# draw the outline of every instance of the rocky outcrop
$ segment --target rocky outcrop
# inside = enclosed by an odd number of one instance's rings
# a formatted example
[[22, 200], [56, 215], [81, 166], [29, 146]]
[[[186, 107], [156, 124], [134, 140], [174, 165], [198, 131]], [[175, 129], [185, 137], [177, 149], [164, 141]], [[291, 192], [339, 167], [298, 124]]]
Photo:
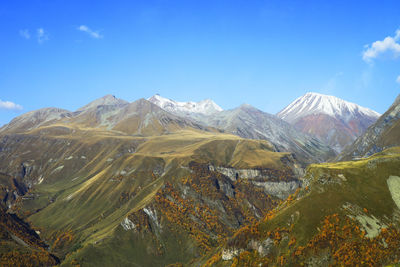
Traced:
[[263, 187], [265, 192], [269, 195], [271, 195], [277, 197], [281, 199], [286, 199], [289, 195], [294, 193], [295, 192], [297, 188], [301, 187], [301, 181], [278, 182], [259, 182], [253, 181], [252, 183], [257, 186], [262, 187]]
[[[208, 167], [210, 171], [215, 171], [227, 176], [233, 183], [239, 179], [244, 179], [251, 180], [252, 184], [256, 186], [264, 188], [265, 193], [282, 199], [286, 199], [289, 195], [294, 193], [297, 188], [301, 187], [301, 181], [297, 179], [293, 175], [280, 173], [275, 170], [263, 169], [238, 169], [226, 167], [217, 166], [209, 165]], [[285, 179], [286, 180], [282, 181], [277, 178], [285, 175]], [[225, 190], [229, 191], [229, 187], [227, 190], [225, 187]]]
[[268, 179], [271, 178], [262, 174], [261, 170], [257, 169], [238, 169], [216, 166], [215, 168], [213, 165], [209, 165], [209, 170], [212, 171], [216, 171], [228, 177], [233, 181], [235, 181], [240, 178], [245, 179], [247, 179], [262, 178]]

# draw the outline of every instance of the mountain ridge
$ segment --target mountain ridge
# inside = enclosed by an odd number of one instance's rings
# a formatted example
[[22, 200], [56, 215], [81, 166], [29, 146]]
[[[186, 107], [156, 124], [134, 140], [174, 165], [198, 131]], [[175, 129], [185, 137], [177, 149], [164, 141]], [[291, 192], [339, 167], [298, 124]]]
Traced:
[[380, 152], [385, 149], [394, 146], [400, 146], [400, 98], [400, 93], [399, 95], [390, 107], [378, 120], [367, 129], [365, 133], [357, 138], [354, 143], [347, 147], [345, 149], [337, 158], [337, 160], [350, 160], [354, 158], [367, 157], [375, 153]]
[[205, 115], [210, 115], [218, 112], [224, 110], [216, 104], [213, 100], [207, 99], [197, 102], [190, 101], [186, 102], [180, 102], [163, 97], [157, 94], [147, 99], [147, 100], [155, 104], [168, 111], [173, 112], [184, 114], [197, 113]]
[[[334, 157], [335, 153], [330, 148], [314, 137], [302, 133], [296, 130], [293, 126], [279, 118], [275, 115], [264, 112], [248, 104], [243, 104], [236, 108], [228, 110], [224, 110], [210, 114], [187, 113], [185, 116], [199, 123], [213, 127], [233, 134], [245, 138], [267, 140], [273, 144], [278, 151], [294, 152], [299, 160], [304, 166], [309, 163], [317, 161], [322, 161]], [[178, 115], [183, 114], [175, 109], [170, 111]]]

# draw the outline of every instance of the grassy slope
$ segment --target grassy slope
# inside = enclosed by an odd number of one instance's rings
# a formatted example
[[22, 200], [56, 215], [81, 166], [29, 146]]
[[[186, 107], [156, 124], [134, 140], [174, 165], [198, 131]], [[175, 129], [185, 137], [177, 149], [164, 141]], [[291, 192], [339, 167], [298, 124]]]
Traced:
[[[293, 264], [297, 261], [291, 256], [299, 246], [306, 246], [311, 239], [318, 235], [323, 221], [328, 215], [337, 214], [342, 219], [350, 216], [361, 222], [362, 218], [375, 218], [384, 227], [393, 224], [398, 227], [399, 223], [398, 217], [399, 209], [395, 204], [388, 187], [387, 181], [390, 176], [400, 176], [400, 147], [395, 147], [374, 155], [369, 158], [357, 161], [319, 164], [310, 165], [307, 170], [306, 178], [310, 183], [307, 189], [300, 192], [298, 200], [288, 204], [283, 204], [271, 218], [264, 221], [257, 226], [258, 234], [246, 236], [239, 232], [228, 243], [228, 247], [242, 248], [248, 250], [248, 243], [251, 239], [258, 240], [265, 240], [269, 234], [277, 229], [291, 228], [286, 240], [273, 248], [269, 258], [283, 256], [290, 260], [285, 264]], [[360, 228], [365, 230], [367, 235], [380, 232], [371, 225], [360, 223]], [[263, 262], [260, 255], [251, 258], [250, 263]], [[289, 247], [288, 241], [294, 237], [296, 241], [295, 246]], [[220, 265], [230, 265], [232, 261], [219, 261]], [[373, 219], [369, 222], [377, 221]], [[331, 259], [327, 262], [332, 263]]]
[[[190, 162], [212, 163], [218, 166], [229, 166], [239, 168], [253, 168], [258, 167], [276, 169], [288, 168], [281, 161], [289, 154], [273, 152], [270, 144], [265, 141], [246, 140], [236, 136], [225, 134], [186, 130], [164, 135], [147, 137], [131, 136], [115, 131], [107, 131], [59, 124], [36, 129], [22, 136], [13, 148], [16, 156], [15, 166], [32, 159], [40, 159], [40, 164], [35, 160], [31, 176], [36, 184], [29, 192], [34, 198], [20, 202], [20, 214], [32, 214], [27, 218], [41, 233], [60, 257], [72, 252], [69, 260], [80, 259], [81, 263], [88, 259], [95, 265], [108, 258], [110, 263], [118, 259], [122, 264], [133, 260], [145, 265], [156, 265], [170, 263], [177, 261], [187, 262], [191, 257], [198, 256], [195, 242], [183, 231], [177, 230], [175, 225], [170, 226], [175, 230], [173, 234], [166, 232], [156, 239], [153, 234], [145, 233], [140, 238], [136, 235], [126, 235], [120, 224], [127, 215], [138, 211], [153, 201], [155, 195], [167, 181], [172, 183], [190, 173], [187, 167]], [[159, 257], [148, 258], [149, 252], [160, 246], [157, 240], [164, 240], [163, 251]], [[42, 183], [38, 184], [39, 174], [43, 175], [44, 179]], [[99, 253], [104, 255], [109, 257], [99, 257]]]

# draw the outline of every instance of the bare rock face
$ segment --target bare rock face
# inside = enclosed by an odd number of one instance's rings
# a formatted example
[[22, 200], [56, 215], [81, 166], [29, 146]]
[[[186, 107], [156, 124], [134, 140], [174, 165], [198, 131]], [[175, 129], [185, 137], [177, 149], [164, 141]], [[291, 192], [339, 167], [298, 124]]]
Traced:
[[353, 103], [348, 102], [333, 96], [324, 95], [316, 93], [309, 93], [297, 99], [284, 109], [277, 114], [277, 116], [290, 123], [303, 132], [315, 136], [319, 139], [333, 148], [338, 152], [342, 151], [345, 146], [351, 143], [367, 129], [372, 124], [379, 118], [380, 114], [367, 108], [362, 107]]
[[[240, 169], [230, 168], [218, 166], [209, 165], [208, 167], [210, 171], [216, 171], [226, 176], [233, 182], [237, 181], [239, 179], [245, 179], [250, 181], [255, 186], [263, 188], [265, 193], [276, 197], [282, 199], [286, 199], [289, 195], [294, 193], [301, 185], [301, 181], [297, 179], [293, 176], [291, 177], [287, 174], [279, 174], [275, 171], [270, 170], [266, 169]], [[285, 180], [280, 180], [275, 177], [285, 176]]]
[[380, 152], [385, 149], [391, 147], [400, 145], [400, 94], [395, 101], [389, 109], [380, 117], [376, 123], [369, 127], [367, 131], [361, 136], [350, 146], [345, 149], [342, 154], [337, 157], [338, 160], [349, 160], [362, 157], [367, 157], [375, 153]]

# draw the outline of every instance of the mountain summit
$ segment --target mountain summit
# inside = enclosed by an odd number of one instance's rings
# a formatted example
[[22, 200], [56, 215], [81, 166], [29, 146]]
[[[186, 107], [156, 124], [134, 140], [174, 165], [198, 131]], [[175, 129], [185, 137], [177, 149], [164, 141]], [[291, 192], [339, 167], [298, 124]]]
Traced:
[[277, 114], [277, 116], [292, 124], [302, 131], [314, 135], [332, 147], [339, 152], [347, 145], [353, 141], [360, 135], [372, 124], [379, 118], [380, 114], [372, 110], [341, 99], [334, 96], [325, 95], [317, 93], [308, 93], [303, 96], [298, 98], [293, 102]]
[[380, 114], [372, 110], [344, 100], [334, 96], [326, 95], [318, 93], [310, 92], [303, 96], [298, 98], [288, 106], [284, 109], [278, 113], [278, 116], [287, 121], [292, 122], [301, 117], [308, 115], [320, 114], [324, 114], [342, 119], [347, 122], [356, 117], [369, 117], [378, 118]]
[[77, 111], [87, 111], [87, 110], [95, 108], [99, 106], [107, 106], [105, 105], [113, 106], [111, 105], [118, 106], [122, 106], [127, 104], [130, 103], [126, 101], [121, 99], [117, 98], [113, 95], [108, 94], [91, 102], [88, 104], [78, 109]]
[[213, 114], [224, 110], [219, 106], [213, 101], [209, 99], [203, 100], [199, 102], [180, 102], [169, 99], [163, 97], [157, 94], [147, 100], [170, 112], [187, 115], [188, 114], [195, 113], [207, 115]]

